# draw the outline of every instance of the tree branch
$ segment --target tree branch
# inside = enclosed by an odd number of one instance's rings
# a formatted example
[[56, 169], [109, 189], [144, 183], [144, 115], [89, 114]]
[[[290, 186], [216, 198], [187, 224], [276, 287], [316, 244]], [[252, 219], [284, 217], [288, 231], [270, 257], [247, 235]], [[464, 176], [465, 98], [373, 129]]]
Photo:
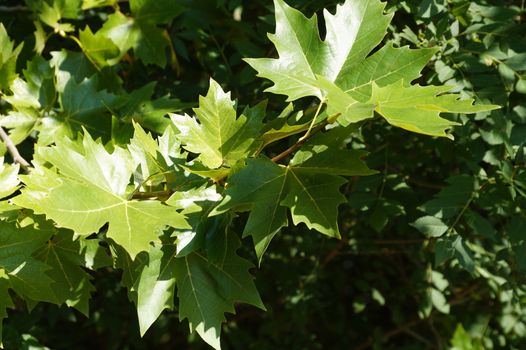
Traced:
[[30, 163], [21, 156], [18, 150], [15, 145], [12, 141], [9, 136], [1, 126], [0, 129], [0, 137], [5, 144], [7, 149], [11, 155], [12, 158], [14, 163], [18, 163], [25, 173], [29, 172]]
[[296, 143], [287, 149], [271, 159], [275, 164], [290, 154], [302, 147], [302, 145], [318, 132], [324, 128], [328, 123], [328, 121], [326, 120], [313, 129], [311, 131], [307, 136], [307, 134], [303, 137], [299, 139]]
[[31, 10], [26, 6], [19, 5], [17, 6], [0, 6], [0, 12], [8, 13], [17, 12], [23, 12]]

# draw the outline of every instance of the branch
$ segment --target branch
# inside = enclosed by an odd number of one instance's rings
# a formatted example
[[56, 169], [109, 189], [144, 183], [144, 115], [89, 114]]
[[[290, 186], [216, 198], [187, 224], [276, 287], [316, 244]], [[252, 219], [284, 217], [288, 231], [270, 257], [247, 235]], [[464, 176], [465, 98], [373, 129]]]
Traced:
[[329, 122], [326, 120], [323, 122], [315, 128], [311, 130], [311, 131], [307, 136], [307, 134], [303, 137], [299, 139], [296, 143], [287, 149], [271, 159], [275, 164], [290, 154], [302, 147], [302, 145], [318, 132], [324, 128]]
[[18, 150], [15, 145], [12, 141], [9, 136], [1, 126], [0, 129], [0, 137], [5, 144], [9, 152], [10, 153], [14, 163], [18, 163], [25, 173], [29, 173], [29, 171], [30, 163], [21, 156]]
[[23, 12], [31, 10], [29, 8], [25, 6], [20, 5], [18, 6], [0, 6], [0, 12], [8, 13], [15, 12]]
[[[406, 331], [408, 329], [422, 322], [427, 319], [414, 319], [393, 329], [385, 333], [380, 341], [380, 343], [382, 343], [395, 336]], [[374, 339], [370, 339], [361, 344], [356, 347], [355, 346], [355, 350], [364, 350], [374, 345]]]

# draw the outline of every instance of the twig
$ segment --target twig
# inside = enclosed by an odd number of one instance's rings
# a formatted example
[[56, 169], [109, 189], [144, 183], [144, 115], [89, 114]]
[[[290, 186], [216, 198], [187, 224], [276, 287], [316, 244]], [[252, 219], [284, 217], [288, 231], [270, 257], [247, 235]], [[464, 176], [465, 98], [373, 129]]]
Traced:
[[303, 144], [307, 141], [319, 131], [323, 129], [328, 123], [327, 119], [324, 122], [319, 125], [315, 128], [311, 130], [310, 134], [305, 137], [300, 138], [300, 140], [290, 147], [276, 156], [272, 158], [272, 162], [276, 163], [278, 162], [290, 154], [301, 148]]
[[173, 193], [173, 191], [169, 190], [165, 190], [167, 191], [163, 191], [143, 192], [134, 192], [131, 197], [131, 199], [142, 199], [161, 198], [166, 198], [170, 197]]
[[15, 145], [12, 141], [9, 136], [1, 126], [0, 129], [0, 136], [3, 142], [5, 143], [6, 147], [11, 155], [12, 158], [14, 163], [18, 163], [25, 173], [29, 173], [29, 171], [30, 163], [21, 156], [18, 150]]
[[8, 13], [13, 12], [22, 12], [29, 11], [29, 8], [25, 6], [20, 5], [18, 6], [0, 6], [0, 12]]
[[[406, 331], [408, 329], [424, 321], [426, 319], [415, 319], [411, 321], [410, 321], [391, 330], [384, 334], [381, 340], [379, 341], [382, 343], [395, 336]], [[356, 350], [364, 350], [370, 347], [374, 344], [374, 339], [370, 338], [368, 338], [370, 339], [354, 348]]]

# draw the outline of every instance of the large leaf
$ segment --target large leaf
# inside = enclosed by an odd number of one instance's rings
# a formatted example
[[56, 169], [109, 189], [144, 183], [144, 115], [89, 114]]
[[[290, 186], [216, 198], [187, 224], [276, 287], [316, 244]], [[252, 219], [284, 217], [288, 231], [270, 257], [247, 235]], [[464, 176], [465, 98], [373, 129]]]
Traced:
[[338, 6], [334, 15], [324, 10], [324, 16], [326, 27], [326, 34], [325, 41], [320, 40], [316, 15], [308, 19], [300, 12], [290, 7], [282, 0], [275, 0], [276, 34], [269, 34], [269, 37], [276, 47], [279, 59], [246, 59], [248, 63], [257, 70], [260, 76], [272, 80], [275, 84], [266, 91], [287, 95], [289, 102], [305, 96], [316, 96], [323, 100], [324, 93], [316, 83], [316, 75], [321, 75], [332, 81], [339, 80], [341, 76], [353, 70], [382, 39], [392, 16], [383, 14], [384, 3], [376, 0], [348, 0], [343, 4]]
[[411, 131], [430, 135], [451, 137], [444, 131], [457, 123], [438, 117], [441, 112], [462, 113], [472, 113], [499, 108], [493, 105], [472, 106], [472, 100], [459, 101], [457, 95], [436, 95], [449, 91], [450, 87], [430, 87], [410, 86], [410, 82], [420, 77], [420, 72], [436, 50], [432, 49], [412, 50], [408, 48], [394, 48], [390, 43], [368, 57], [384, 36], [392, 15], [383, 15], [384, 4], [377, 0], [348, 0], [337, 8], [334, 16], [325, 10], [324, 16], [327, 33], [324, 42], [320, 39], [316, 16], [308, 19], [300, 12], [288, 6], [281, 0], [275, 0], [276, 18], [276, 34], [268, 35], [278, 51], [279, 59], [247, 59], [248, 63], [257, 70], [260, 76], [272, 80], [274, 84], [268, 91], [286, 95], [290, 101], [306, 96], [315, 96], [328, 105], [328, 114], [337, 117], [338, 122], [344, 126], [373, 117], [376, 111], [390, 123]]
[[216, 81], [211, 80], [207, 95], [200, 98], [199, 108], [194, 109], [199, 121], [187, 115], [172, 115], [172, 121], [180, 132], [178, 138], [185, 144], [185, 148], [191, 152], [199, 154], [198, 160], [211, 169], [218, 168], [222, 166], [232, 166], [238, 161], [248, 156], [255, 140], [259, 135], [262, 124], [263, 113], [253, 109], [247, 111], [236, 119], [235, 102], [231, 100], [230, 93], [225, 93]]
[[[260, 261], [275, 233], [288, 224], [286, 207], [290, 209], [294, 224], [305, 223], [308, 227], [331, 237], [340, 237], [337, 221], [337, 210], [339, 205], [345, 201], [344, 197], [340, 194], [339, 189], [345, 181], [342, 177], [335, 175], [361, 175], [374, 173], [359, 163], [358, 159], [351, 161], [343, 160], [353, 167], [359, 164], [355, 169], [344, 167], [334, 167], [326, 174], [327, 167], [322, 165], [319, 169], [307, 165], [303, 170], [299, 159], [294, 166], [280, 166], [264, 158], [250, 159], [245, 168], [230, 177], [225, 199], [214, 210], [214, 214], [221, 213], [231, 209], [239, 211], [251, 210], [244, 231], [243, 236], [252, 235], [257, 254]], [[343, 153], [343, 156], [356, 156], [354, 152]]]
[[108, 222], [107, 237], [113, 240], [127, 251], [133, 259], [139, 252], [149, 250], [151, 241], [157, 240], [158, 233], [167, 226], [186, 228], [187, 224], [183, 216], [177, 212], [175, 208], [167, 206], [158, 201], [150, 200], [141, 201], [129, 199], [127, 186], [136, 165], [128, 151], [117, 147], [112, 154], [108, 153], [101, 144], [96, 142], [87, 133], [80, 144], [66, 139], [57, 141], [56, 146], [39, 149], [40, 162], [47, 162], [53, 166], [55, 170], [42, 169], [23, 179], [27, 185], [21, 196], [15, 198], [13, 202], [42, 214], [53, 220], [60, 226], [72, 229], [79, 235], [88, 235], [96, 232]]
[[191, 331], [196, 331], [205, 341], [216, 349], [220, 349], [220, 341], [221, 325], [225, 320], [224, 312], [235, 313], [234, 305], [236, 301], [245, 302], [264, 309], [264, 307], [249, 270], [253, 266], [250, 262], [238, 256], [236, 252], [240, 245], [238, 238], [224, 229], [215, 233], [209, 240], [209, 248], [206, 254], [195, 252], [176, 260], [174, 273], [176, 278], [178, 290], [180, 319], [188, 318]]

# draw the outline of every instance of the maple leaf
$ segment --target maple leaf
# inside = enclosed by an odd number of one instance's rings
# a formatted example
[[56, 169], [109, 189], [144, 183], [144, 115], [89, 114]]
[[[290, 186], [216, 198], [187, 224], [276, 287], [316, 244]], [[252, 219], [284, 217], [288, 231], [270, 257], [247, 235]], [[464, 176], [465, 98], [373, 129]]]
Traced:
[[134, 54], [146, 64], [155, 64], [162, 67], [166, 66], [166, 61], [165, 50], [170, 44], [168, 37], [158, 25], [168, 23], [182, 10], [181, 6], [176, 4], [169, 0], [156, 1], [152, 0], [130, 0], [131, 18], [118, 11], [111, 15], [97, 34], [111, 39], [119, 49], [122, 57], [128, 50], [133, 48]]
[[118, 47], [109, 39], [105, 35], [99, 31], [94, 34], [87, 25], [85, 29], [79, 32], [79, 43], [82, 49], [85, 54], [95, 66], [101, 68], [118, 63], [120, 52]]
[[207, 95], [199, 98], [199, 108], [193, 109], [199, 121], [187, 115], [171, 115], [172, 120], [175, 126], [181, 133], [177, 136], [185, 146], [188, 151], [199, 154], [198, 160], [211, 169], [219, 168], [223, 165], [231, 166], [248, 155], [256, 138], [259, 136], [264, 115], [264, 106], [259, 105], [251, 109], [246, 109], [240, 117], [236, 118], [235, 102], [231, 100], [230, 93], [225, 93], [215, 80], [210, 80], [210, 85]]
[[14, 165], [4, 164], [4, 157], [0, 157], [0, 199], [8, 196], [18, 189], [19, 182], [18, 177], [19, 167], [21, 167], [17, 164]]
[[374, 47], [379, 44], [384, 36], [392, 15], [383, 15], [384, 4], [376, 0], [347, 0], [343, 5], [338, 5], [334, 15], [324, 9], [324, 16], [326, 27], [326, 33], [325, 42], [320, 39], [316, 15], [307, 19], [301, 12], [290, 7], [282, 0], [274, 0], [276, 23], [276, 34], [269, 34], [269, 38], [274, 44], [279, 55], [278, 59], [261, 58], [244, 60], [257, 70], [260, 76], [272, 80], [275, 85], [267, 89], [267, 91], [288, 96], [288, 102], [307, 96], [316, 96], [323, 100], [324, 94], [316, 82], [316, 75], [324, 76], [331, 81], [339, 80], [341, 75], [345, 75], [355, 67], [357, 63], [361, 62]]
[[[213, 210], [212, 215], [218, 214], [231, 209], [239, 211], [251, 210], [243, 232], [244, 236], [252, 235], [257, 255], [260, 261], [272, 239], [281, 228], [288, 225], [287, 212], [287, 206], [291, 213], [294, 224], [305, 223], [308, 228], [316, 230], [331, 237], [340, 237], [337, 221], [337, 207], [346, 200], [340, 193], [339, 188], [347, 181], [342, 177], [323, 173], [327, 169], [322, 166], [317, 169], [307, 164], [305, 168], [290, 166], [286, 167], [278, 165], [264, 158], [250, 159], [246, 167], [230, 177], [225, 199]], [[332, 174], [364, 174], [363, 170], [354, 170], [347, 168], [335, 169], [331, 169]], [[372, 174], [371, 170], [367, 169], [366, 174]]]
[[16, 71], [16, 64], [18, 56], [22, 49], [23, 43], [14, 48], [14, 42], [10, 40], [3, 24], [4, 23], [0, 23], [0, 90], [6, 89], [17, 76]]
[[[403, 101], [397, 95], [414, 93], [418, 90], [410, 86], [411, 81], [419, 77], [422, 69], [437, 50], [423, 49], [395, 48], [389, 44], [367, 57], [383, 38], [392, 16], [383, 14], [385, 4], [377, 0], [348, 0], [338, 6], [334, 15], [325, 10], [324, 15], [326, 30], [325, 41], [320, 39], [316, 15], [308, 19], [300, 12], [285, 4], [283, 0], [274, 0], [276, 16], [276, 33], [268, 35], [278, 51], [279, 58], [245, 59], [257, 71], [259, 76], [272, 80], [274, 84], [267, 91], [288, 96], [288, 100], [292, 101], [307, 96], [316, 96], [327, 105], [328, 115], [337, 115], [337, 121], [344, 126], [373, 117], [376, 111], [390, 123], [408, 130], [435, 136], [451, 137], [444, 131], [457, 123], [439, 117], [439, 112], [451, 112], [472, 113], [491, 110], [499, 107], [492, 105], [482, 105], [472, 106], [472, 100], [458, 101], [458, 94], [447, 98], [442, 96], [435, 100], [435, 113], [425, 112], [427, 108], [415, 107], [417, 101]], [[435, 97], [439, 93], [451, 90], [451, 88], [436, 87]], [[397, 90], [397, 94], [391, 96], [388, 92]], [[395, 109], [407, 114], [394, 113]]]
[[205, 255], [201, 252], [193, 252], [181, 258], [175, 259], [174, 273], [176, 278], [178, 291], [180, 319], [188, 318], [190, 330], [195, 331], [209, 344], [216, 349], [220, 349], [220, 341], [221, 325], [225, 320], [224, 312], [235, 313], [234, 302], [239, 301], [251, 304], [264, 310], [264, 307], [249, 270], [253, 266], [250, 262], [238, 256], [235, 251], [240, 247], [239, 239], [234, 235], [223, 228], [208, 238], [208, 244]]
[[175, 245], [153, 246], [148, 253], [143, 253], [138, 255], [135, 260], [131, 260], [127, 254], [117, 254], [117, 267], [123, 269], [123, 283], [128, 289], [129, 298], [136, 304], [139, 325], [141, 336], [145, 334], [148, 329], [159, 316], [164, 309], [173, 309], [174, 305], [175, 287], [176, 282], [174, 273], [176, 249]]
[[[14, 222], [0, 221], [0, 294], [6, 294], [8, 289], [13, 289], [18, 295], [33, 301], [41, 301], [55, 303], [59, 303], [50, 285], [54, 282], [47, 274], [50, 267], [33, 257], [33, 253], [45, 244], [48, 239], [52, 236], [53, 231], [41, 225], [35, 225], [34, 221], [27, 217], [26, 219], [19, 223]], [[12, 305], [8, 296], [5, 302], [1, 297], [0, 306], [0, 319], [5, 313], [5, 307]]]
[[52, 165], [53, 169], [40, 168], [29, 176], [24, 177], [25, 188], [20, 196], [13, 199], [14, 203], [31, 209], [37, 213], [44, 214], [59, 226], [71, 229], [81, 235], [88, 235], [98, 231], [104, 224], [109, 223], [107, 236], [125, 249], [133, 259], [139, 252], [149, 250], [151, 241], [156, 240], [159, 232], [166, 226], [182, 228], [188, 227], [184, 217], [173, 208], [153, 200], [139, 200], [128, 199], [127, 185], [136, 166], [129, 152], [121, 148], [116, 147], [112, 154], [108, 153], [101, 144], [94, 141], [86, 132], [81, 143], [65, 139], [56, 141], [56, 146], [38, 149], [38, 161], [42, 164], [46, 162]]
[[93, 278], [81, 267], [84, 265], [83, 256], [81, 253], [81, 244], [77, 241], [73, 241], [73, 232], [67, 230], [54, 228], [54, 237], [33, 253], [35, 257], [51, 268], [47, 273], [53, 280], [51, 287], [57, 299], [57, 303], [66, 303], [69, 307], [74, 307], [85, 315], [89, 316], [89, 300], [91, 292], [95, 290], [90, 281]]
[[7, 317], [7, 308], [14, 308], [15, 306], [11, 297], [9, 293], [10, 284], [9, 283], [9, 278], [3, 268], [0, 268], [0, 347], [3, 347], [2, 340], [2, 333], [3, 329], [2, 325], [3, 323], [3, 319]]
[[339, 205], [346, 201], [338, 189], [347, 181], [339, 175], [350, 176], [362, 176], [375, 174], [376, 171], [369, 169], [362, 159], [368, 152], [340, 148], [349, 134], [349, 128], [335, 128], [324, 133], [320, 133], [304, 144], [291, 160], [288, 166], [278, 165], [265, 158], [249, 159], [246, 167], [235, 173], [229, 179], [225, 198], [213, 211], [211, 215], [219, 214], [231, 209], [238, 211], [251, 210], [243, 232], [244, 236], [252, 236], [257, 254], [260, 261], [272, 239], [281, 228], [288, 225], [287, 212], [288, 206], [294, 224], [305, 223], [309, 228], [331, 237], [340, 237], [337, 221], [337, 210]]

